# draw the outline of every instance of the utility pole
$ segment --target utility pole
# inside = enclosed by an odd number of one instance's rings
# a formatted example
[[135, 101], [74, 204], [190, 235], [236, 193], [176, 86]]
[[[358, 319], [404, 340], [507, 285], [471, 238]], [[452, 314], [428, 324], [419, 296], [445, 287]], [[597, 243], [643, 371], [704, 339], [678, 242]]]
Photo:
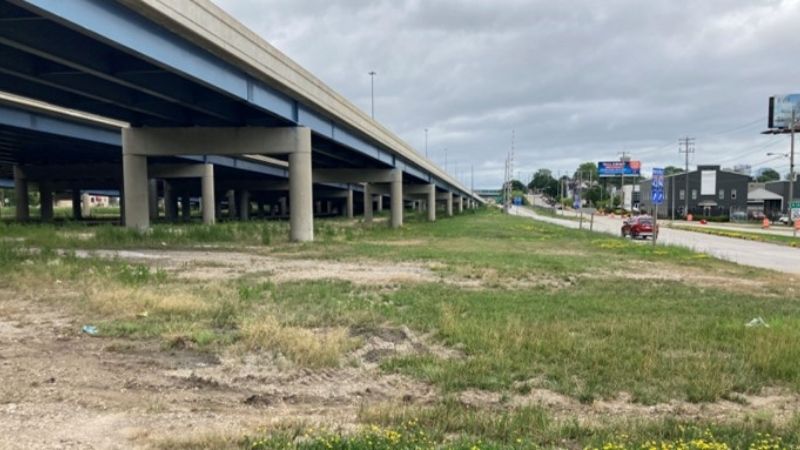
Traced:
[[370, 71], [369, 74], [371, 78], [371, 117], [374, 121], [374, 77], [377, 73], [374, 71]]
[[679, 153], [685, 154], [685, 191], [684, 196], [685, 200], [684, 209], [684, 217], [688, 217], [689, 209], [688, 210], [689, 200], [689, 155], [695, 152], [694, 144], [695, 140], [694, 138], [686, 137], [679, 140], [679, 144], [683, 147], [679, 147]]
[[671, 174], [673, 175], [668, 179], [670, 179], [671, 195], [670, 194], [671, 202], [671, 219], [674, 223], [675, 217], [675, 174]]
[[620, 196], [621, 202], [620, 206], [624, 211], [625, 203], [624, 204], [625, 197], [624, 189], [625, 167], [625, 162], [630, 161], [630, 156], [628, 152], [624, 151], [620, 153], [620, 160], [623, 165], [621, 173], [621, 177]]
[[794, 190], [795, 176], [794, 160], [795, 150], [795, 139], [796, 117], [796, 108], [793, 108], [791, 122], [791, 133], [790, 156], [789, 188], [788, 201], [789, 207], [788, 215], [790, 224], [793, 229], [793, 236], [797, 237], [797, 228], [793, 222], [792, 217], [792, 206]]

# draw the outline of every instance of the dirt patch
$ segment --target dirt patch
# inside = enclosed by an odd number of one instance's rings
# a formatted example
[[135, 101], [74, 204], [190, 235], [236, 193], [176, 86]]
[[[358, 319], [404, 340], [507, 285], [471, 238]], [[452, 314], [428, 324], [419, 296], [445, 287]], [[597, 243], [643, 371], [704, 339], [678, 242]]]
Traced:
[[348, 262], [324, 260], [279, 258], [236, 252], [178, 251], [117, 251], [101, 250], [94, 252], [77, 252], [77, 256], [84, 257], [92, 255], [108, 258], [117, 258], [148, 265], [175, 275], [182, 278], [205, 281], [236, 278], [250, 274], [267, 274], [272, 281], [277, 283], [297, 281], [333, 279], [349, 281], [358, 285], [376, 285], [433, 282], [438, 282], [442, 278], [427, 266], [413, 263], [389, 263], [377, 261], [359, 262]]
[[344, 280], [354, 284], [375, 287], [390, 287], [416, 283], [442, 283], [467, 289], [501, 288], [506, 289], [538, 289], [557, 290], [572, 286], [577, 279], [573, 276], [560, 278], [551, 275], [531, 274], [514, 278], [503, 277], [496, 269], [462, 267], [448, 273], [448, 266], [438, 262], [392, 262], [377, 260], [338, 261], [334, 260], [291, 257], [279, 255], [260, 255], [253, 253], [226, 251], [131, 250], [99, 250], [91, 252], [80, 250], [74, 253], [79, 257], [97, 257], [122, 260], [150, 266], [153, 270], [162, 270], [179, 278], [203, 281], [230, 280], [249, 275], [262, 275], [277, 283], [313, 280]]
[[386, 327], [375, 330], [353, 330], [352, 334], [363, 339], [364, 344], [348, 356], [352, 361], [356, 361], [359, 365], [369, 368], [375, 368], [384, 360], [392, 358], [413, 355], [432, 355], [439, 358], [446, 359], [463, 358], [464, 354], [459, 350], [432, 343], [432, 334], [418, 336], [407, 327], [401, 327]]
[[262, 427], [290, 422], [348, 428], [356, 424], [359, 407], [378, 402], [427, 403], [437, 395], [431, 387], [398, 375], [386, 375], [368, 367], [347, 367], [316, 371], [292, 368], [268, 355], [218, 356], [189, 350], [164, 350], [157, 343], [92, 337], [80, 333], [81, 321], [65, 313], [58, 303], [41, 301], [0, 289], [0, 382], [0, 449], [147, 448], [156, 442], [177, 436], [215, 435], [240, 437]]
[[600, 400], [588, 404], [582, 403], [575, 399], [546, 389], [532, 389], [528, 394], [503, 395], [499, 393], [476, 390], [463, 391], [459, 396], [459, 400], [466, 405], [481, 408], [491, 407], [500, 408], [532, 406], [536, 405], [544, 407], [557, 418], [568, 420], [577, 419], [582, 423], [591, 424], [598, 423], [610, 417], [625, 419], [655, 419], [672, 418], [690, 421], [699, 419], [724, 423], [732, 423], [756, 416], [767, 416], [777, 424], [785, 424], [794, 419], [796, 411], [800, 410], [800, 395], [777, 389], [766, 389], [759, 395], [738, 395], [736, 401], [724, 400], [712, 403], [691, 403], [677, 400], [653, 405], [644, 405], [634, 402], [628, 393], [620, 393], [614, 399]]
[[626, 270], [596, 271], [580, 275], [583, 277], [597, 279], [604, 279], [611, 277], [647, 281], [660, 281], [679, 282], [705, 288], [714, 288], [737, 292], [757, 290], [761, 292], [772, 284], [766, 279], [756, 279], [752, 277], [744, 277], [733, 274], [729, 276], [707, 274], [700, 270], [675, 265], [661, 264], [645, 261], [632, 261], [628, 264], [636, 270], [624, 271]]

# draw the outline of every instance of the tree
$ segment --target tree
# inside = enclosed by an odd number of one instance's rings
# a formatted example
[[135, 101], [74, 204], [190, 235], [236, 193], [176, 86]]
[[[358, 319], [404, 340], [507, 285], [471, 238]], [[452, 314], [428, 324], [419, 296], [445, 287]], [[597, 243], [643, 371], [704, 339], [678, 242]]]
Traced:
[[762, 182], [777, 181], [781, 178], [779, 173], [773, 169], [767, 168], [762, 171], [761, 175], [758, 176], [756, 180], [758, 182]]
[[[514, 191], [525, 193], [527, 193], [527, 188], [521, 181], [514, 179], [510, 181], [511, 185], [511, 190]], [[504, 182], [502, 188], [503, 190], [507, 186]]]
[[534, 175], [532, 180], [528, 186], [531, 190], [544, 191], [551, 183], [554, 179], [552, 173], [549, 169], [539, 169]]
[[664, 170], [664, 174], [667, 176], [682, 173], [683, 173], [685, 169], [674, 166], [666, 166]]
[[510, 181], [512, 185], [512, 190], [515, 191], [527, 192], [527, 188], [521, 181], [514, 179]]
[[596, 163], [592, 162], [584, 162], [579, 166], [574, 175], [575, 180], [580, 178], [587, 181], [590, 179], [594, 180], [598, 180], [598, 169]]

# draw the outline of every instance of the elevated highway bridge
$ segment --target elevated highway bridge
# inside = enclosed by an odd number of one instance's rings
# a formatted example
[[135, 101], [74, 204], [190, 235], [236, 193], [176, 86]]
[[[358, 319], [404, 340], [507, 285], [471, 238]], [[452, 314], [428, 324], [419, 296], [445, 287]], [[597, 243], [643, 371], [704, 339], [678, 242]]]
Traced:
[[[62, 107], [86, 112], [122, 123], [116, 159], [106, 162], [119, 165], [126, 226], [144, 231], [151, 225], [154, 179], [195, 178], [207, 181], [199, 193], [204, 201], [204, 219], [211, 223], [215, 174], [233, 164], [255, 164], [250, 168], [269, 172], [233, 188], [235, 203], [248, 205], [251, 192], [274, 190], [286, 193], [286, 206], [291, 225], [291, 238], [296, 241], [312, 240], [316, 197], [315, 186], [338, 187], [352, 197], [352, 186], [357, 186], [365, 198], [389, 198], [392, 227], [402, 226], [404, 209], [407, 204], [428, 205], [429, 219], [434, 220], [438, 202], [447, 213], [483, 202], [467, 188], [283, 54], [207, 0], [0, 0], [0, 90]], [[25, 173], [47, 173], [35, 168], [48, 158], [31, 150], [7, 150], [5, 164], [12, 166], [20, 187], [28, 179]], [[173, 166], [183, 159], [193, 159], [195, 164], [183, 169]], [[372, 216], [373, 201], [364, 202], [364, 216]], [[91, 146], [70, 151], [92, 153]]]

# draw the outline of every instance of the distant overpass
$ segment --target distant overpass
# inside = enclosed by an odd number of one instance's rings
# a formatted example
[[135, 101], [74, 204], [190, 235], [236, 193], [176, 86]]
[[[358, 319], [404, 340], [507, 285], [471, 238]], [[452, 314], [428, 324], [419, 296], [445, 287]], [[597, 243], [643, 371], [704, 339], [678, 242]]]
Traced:
[[[392, 226], [402, 226], [404, 203], [409, 199], [428, 205], [429, 219], [435, 219], [437, 202], [450, 214], [459, 206], [471, 206], [484, 201], [312, 75], [207, 0], [0, 0], [0, 90], [128, 123], [123, 130], [121, 164], [126, 226], [139, 229], [150, 227], [151, 179], [172, 176], [151, 167], [180, 156], [200, 158], [223, 156], [236, 161], [266, 157], [280, 159], [287, 176], [286, 184], [274, 187], [286, 191], [293, 241], [313, 240], [314, 184], [360, 185], [365, 199], [377, 194], [390, 197]], [[10, 161], [22, 183], [26, 171], [36, 171], [24, 156]], [[253, 189], [270, 189], [269, 183], [234, 189], [236, 198], [244, 204]], [[192, 173], [201, 177], [214, 167], [204, 158]], [[365, 202], [365, 216], [372, 216], [372, 201]]]
[[474, 194], [480, 197], [485, 200], [493, 200], [498, 202], [501, 201], [502, 195], [502, 189], [475, 189]]

